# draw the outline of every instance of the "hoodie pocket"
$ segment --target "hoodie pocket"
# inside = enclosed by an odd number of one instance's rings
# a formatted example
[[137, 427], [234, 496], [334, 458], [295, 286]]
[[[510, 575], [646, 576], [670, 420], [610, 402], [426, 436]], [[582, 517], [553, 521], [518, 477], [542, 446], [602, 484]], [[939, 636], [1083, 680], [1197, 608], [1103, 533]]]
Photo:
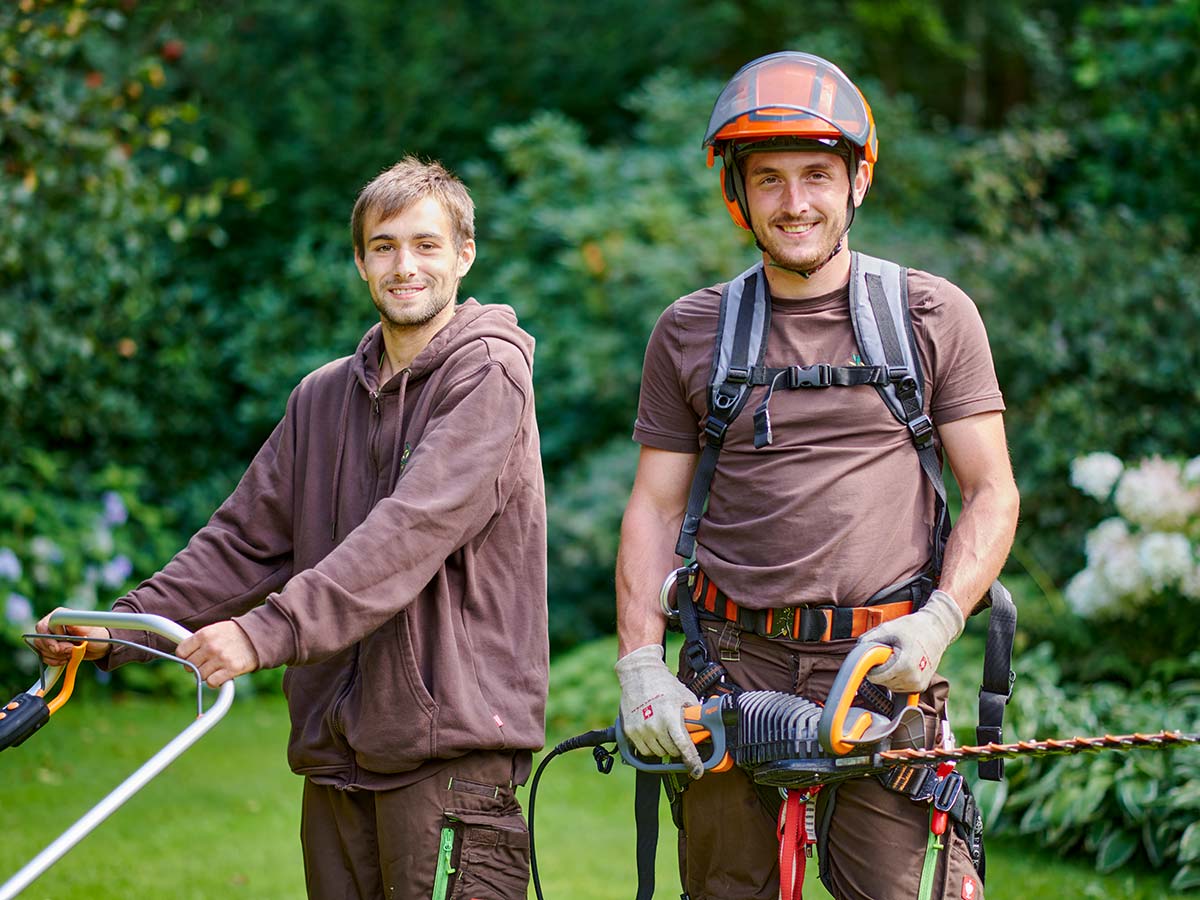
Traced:
[[360, 766], [370, 771], [384, 774], [407, 771], [424, 761], [437, 757], [437, 726], [439, 707], [424, 684], [415, 655], [407, 612], [396, 615], [390, 626], [385, 626], [364, 641], [359, 659], [359, 677], [343, 711], [343, 730]]

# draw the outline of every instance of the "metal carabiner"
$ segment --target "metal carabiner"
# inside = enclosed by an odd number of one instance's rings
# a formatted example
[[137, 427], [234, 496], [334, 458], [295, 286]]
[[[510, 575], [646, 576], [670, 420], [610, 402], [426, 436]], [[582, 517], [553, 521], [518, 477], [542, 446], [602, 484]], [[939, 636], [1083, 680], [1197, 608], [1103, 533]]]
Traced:
[[671, 623], [679, 620], [679, 612], [677, 608], [670, 606], [670, 589], [677, 581], [680, 573], [691, 570], [692, 566], [682, 566], [671, 571], [664, 580], [660, 592], [660, 605], [664, 614]]

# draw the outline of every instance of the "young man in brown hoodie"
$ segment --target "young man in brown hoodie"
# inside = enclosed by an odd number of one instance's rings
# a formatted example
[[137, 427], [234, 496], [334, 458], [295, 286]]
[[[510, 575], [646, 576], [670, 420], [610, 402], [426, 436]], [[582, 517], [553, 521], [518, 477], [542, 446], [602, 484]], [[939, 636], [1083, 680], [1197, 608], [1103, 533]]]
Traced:
[[[381, 316], [352, 354], [313, 371], [293, 390], [284, 416], [228, 499], [174, 560], [115, 604], [113, 609], [160, 614], [196, 631], [176, 649], [214, 687], [243, 673], [286, 664], [284, 683], [292, 722], [288, 762], [305, 779], [301, 831], [308, 896], [315, 898], [526, 897], [529, 837], [514, 791], [529, 775], [532, 753], [543, 745], [548, 672], [545, 503], [531, 376], [533, 342], [507, 306], [456, 301], [458, 285], [475, 260], [473, 204], [463, 184], [441, 166], [409, 157], [386, 170], [362, 189], [352, 215], [355, 263]], [[92, 643], [90, 651], [106, 669], [143, 657], [126, 647]], [[48, 639], [39, 643], [44, 660], [59, 665], [70, 645]], [[108, 638], [105, 629], [72, 628], [73, 632]], [[147, 634], [113, 634], [145, 642]]]

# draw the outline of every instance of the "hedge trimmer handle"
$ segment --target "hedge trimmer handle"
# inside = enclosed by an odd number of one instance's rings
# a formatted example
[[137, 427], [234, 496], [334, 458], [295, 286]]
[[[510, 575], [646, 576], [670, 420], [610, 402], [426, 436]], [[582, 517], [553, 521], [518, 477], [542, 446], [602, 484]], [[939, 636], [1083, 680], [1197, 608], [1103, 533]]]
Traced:
[[[852, 706], [859, 689], [870, 671], [888, 661], [894, 651], [890, 646], [874, 642], [859, 642], [842, 663], [826, 701], [818, 729], [818, 736], [821, 746], [826, 752], [838, 756], [847, 755], [861, 745], [876, 743], [893, 733], [900, 724], [906, 708], [917, 706], [918, 694], [896, 695], [896, 707], [892, 719]], [[853, 711], [853, 721], [848, 721]]]

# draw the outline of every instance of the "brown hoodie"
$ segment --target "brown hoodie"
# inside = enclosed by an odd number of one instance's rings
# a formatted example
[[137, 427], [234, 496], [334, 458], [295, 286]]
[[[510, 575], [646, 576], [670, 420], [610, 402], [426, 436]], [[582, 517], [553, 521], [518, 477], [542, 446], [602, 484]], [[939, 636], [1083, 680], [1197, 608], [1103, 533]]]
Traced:
[[[477, 304], [472, 298], [458, 307], [453, 318], [408, 367], [380, 388], [381, 326], [369, 330], [353, 356], [334, 361], [308, 375], [291, 394], [286, 413], [230, 497], [172, 561], [113, 607], [161, 614], [192, 629], [233, 617], [254, 644], [262, 667], [289, 666], [283, 682], [293, 720], [288, 757], [292, 770], [333, 786], [383, 789], [411, 782], [436, 763], [475, 750], [536, 750], [543, 745], [548, 672], [545, 503], [532, 389], [533, 339], [520, 329], [509, 306]], [[108, 665], [120, 665], [136, 656], [115, 647]]]

